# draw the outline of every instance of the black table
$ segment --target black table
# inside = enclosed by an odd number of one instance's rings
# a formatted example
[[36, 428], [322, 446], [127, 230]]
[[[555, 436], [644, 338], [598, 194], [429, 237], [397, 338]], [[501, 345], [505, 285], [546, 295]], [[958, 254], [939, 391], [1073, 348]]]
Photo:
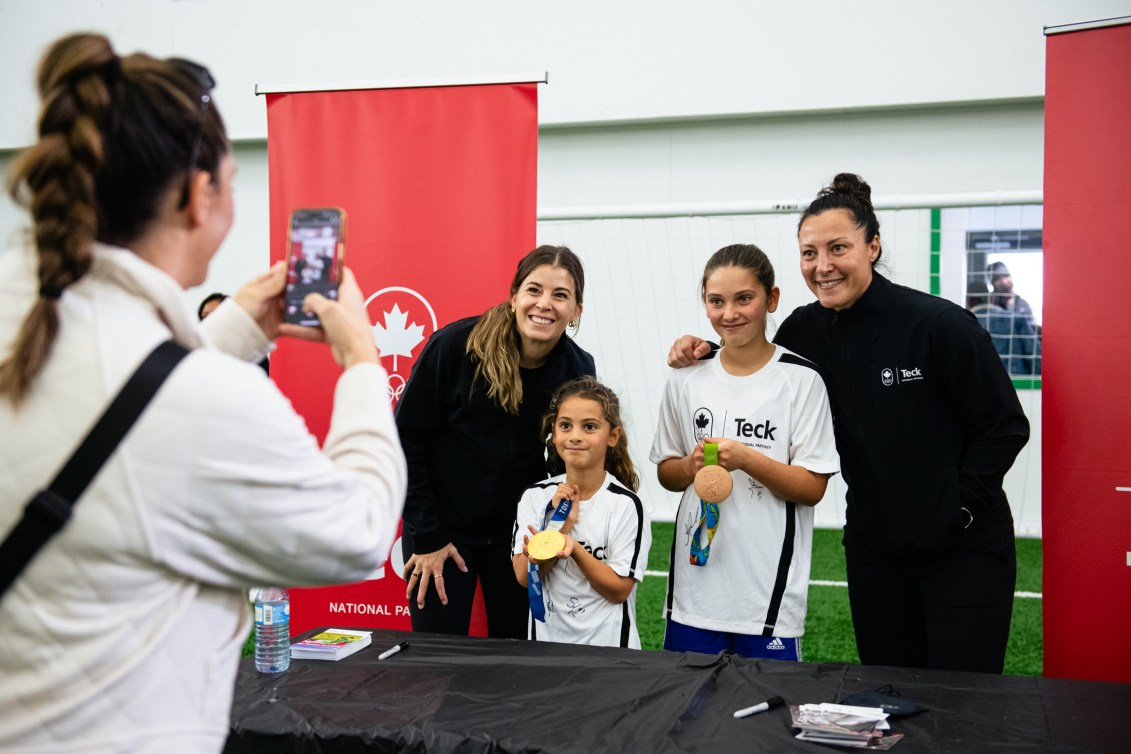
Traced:
[[[828, 663], [821, 664], [747, 660], [728, 654], [714, 656], [410, 633], [374, 629], [372, 646], [340, 661], [298, 660], [284, 674], [258, 674], [250, 657], [242, 662], [235, 689], [231, 733], [224, 752], [643, 752], [836, 751], [795, 739], [786, 707], [738, 720], [731, 713], [777, 695], [794, 704], [838, 701], [845, 695], [890, 684], [907, 699], [926, 705], [929, 711], [892, 721], [892, 730], [906, 735], [892, 750], [898, 753], [999, 751], [1044, 752], [1080, 751], [1131, 752], [1131, 685]], [[408, 639], [410, 648], [379, 662], [379, 652]]]

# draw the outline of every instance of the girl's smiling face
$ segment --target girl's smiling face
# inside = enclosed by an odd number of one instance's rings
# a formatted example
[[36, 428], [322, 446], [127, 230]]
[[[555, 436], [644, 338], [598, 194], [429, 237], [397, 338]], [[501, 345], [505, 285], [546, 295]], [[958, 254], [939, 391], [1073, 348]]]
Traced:
[[600, 404], [594, 400], [577, 396], [573, 396], [564, 400], [558, 408], [553, 431], [553, 443], [568, 472], [604, 467], [606, 454], [609, 448], [616, 446], [620, 440], [622, 432], [621, 428], [612, 428], [604, 415]]
[[776, 286], [768, 292], [750, 269], [729, 265], [716, 268], [706, 278], [704, 286], [704, 303], [712, 326], [727, 348], [737, 348], [765, 341], [766, 316], [777, 309], [779, 290]]

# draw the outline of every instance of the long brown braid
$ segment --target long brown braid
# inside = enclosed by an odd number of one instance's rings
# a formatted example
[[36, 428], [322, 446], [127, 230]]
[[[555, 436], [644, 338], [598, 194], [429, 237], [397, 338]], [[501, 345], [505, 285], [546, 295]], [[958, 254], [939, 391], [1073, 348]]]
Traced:
[[106, 38], [95, 34], [74, 34], [56, 41], [41, 58], [36, 79], [41, 102], [37, 141], [14, 158], [6, 178], [7, 190], [16, 203], [29, 208], [38, 264], [39, 296], [25, 317], [11, 351], [0, 365], [0, 390], [18, 407], [48, 358], [59, 329], [57, 302], [65, 290], [86, 275], [92, 264], [92, 242], [96, 240], [124, 246], [135, 240], [155, 217], [172, 188], [186, 180], [193, 141], [199, 132], [199, 152], [193, 168], [201, 168], [215, 178], [228, 143], [216, 108], [201, 109], [202, 81], [181, 65], [140, 54], [119, 58]]

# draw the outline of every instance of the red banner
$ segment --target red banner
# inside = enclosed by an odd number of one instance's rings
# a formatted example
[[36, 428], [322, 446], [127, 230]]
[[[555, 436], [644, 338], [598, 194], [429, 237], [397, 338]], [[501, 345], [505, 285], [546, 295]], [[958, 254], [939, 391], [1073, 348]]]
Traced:
[[1131, 393], [1126, 384], [1131, 368], [1131, 309], [1101, 269], [1118, 270], [1129, 257], [1125, 233], [1131, 189], [1131, 24], [1049, 35], [1047, 43], [1044, 216], [1045, 323], [1043, 332], [1042, 469], [1044, 673], [1049, 676], [1131, 683], [1131, 456], [1127, 441], [1131, 417]]
[[[269, 94], [267, 98], [272, 262], [285, 258], [289, 213], [302, 207], [340, 207], [347, 216], [345, 263], [353, 271], [366, 298], [375, 340], [389, 375], [390, 400], [396, 401], [427, 338], [438, 328], [456, 319], [479, 313], [504, 299], [517, 260], [535, 245], [537, 137], [537, 96], [536, 83]], [[323, 625], [410, 629], [398, 541], [383, 572], [377, 579], [347, 586], [292, 590], [292, 633]], [[324, 347], [285, 340], [271, 357], [271, 375], [321, 442], [327, 432], [334, 384], [340, 372]]]

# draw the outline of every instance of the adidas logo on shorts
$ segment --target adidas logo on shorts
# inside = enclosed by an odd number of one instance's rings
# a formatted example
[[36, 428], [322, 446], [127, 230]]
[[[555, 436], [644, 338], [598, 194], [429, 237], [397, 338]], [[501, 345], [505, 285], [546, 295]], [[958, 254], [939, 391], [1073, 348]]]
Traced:
[[767, 650], [784, 650], [785, 646], [779, 637], [774, 637], [767, 645]]

